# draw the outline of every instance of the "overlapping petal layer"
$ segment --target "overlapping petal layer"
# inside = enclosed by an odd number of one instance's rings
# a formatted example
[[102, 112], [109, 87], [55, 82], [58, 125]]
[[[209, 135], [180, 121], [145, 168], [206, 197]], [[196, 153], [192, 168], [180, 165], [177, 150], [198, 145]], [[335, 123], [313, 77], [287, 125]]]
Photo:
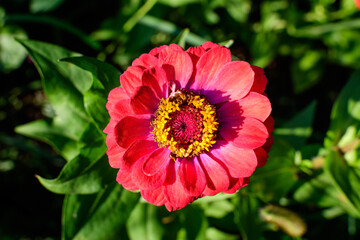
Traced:
[[[209, 42], [197, 47], [192, 47], [185, 51], [176, 44], [156, 48], [134, 60], [131, 66], [120, 77], [121, 86], [110, 91], [107, 106], [111, 119], [104, 131], [107, 135], [108, 154], [110, 166], [119, 169], [116, 180], [128, 190], [139, 190], [145, 200], [157, 206], [164, 205], [170, 211], [180, 209], [200, 197], [216, 195], [221, 192], [233, 193], [247, 184], [255, 169], [264, 165], [273, 141], [271, 134], [274, 124], [271, 115], [271, 104], [264, 92], [267, 80], [262, 69], [242, 61], [232, 61], [229, 49], [214, 43]], [[199, 130], [191, 145], [179, 139], [175, 140], [165, 134], [159, 143], [154, 136], [154, 119], [159, 117], [159, 105], [174, 110], [169, 110], [162, 126], [155, 126], [159, 129], [173, 128], [170, 123], [175, 123], [177, 136], [192, 136], [183, 132], [187, 129], [186, 123], [192, 123], [192, 132], [197, 125], [204, 136], [199, 136]], [[181, 107], [169, 104], [177, 96], [188, 98], [197, 94], [215, 107], [207, 110], [197, 110], [201, 101], [191, 100], [191, 107]], [[190, 147], [199, 149], [187, 157], [169, 150], [176, 148]], [[207, 123], [206, 116], [212, 116], [211, 109], [216, 109], [216, 118], [210, 118], [216, 123]], [[173, 111], [197, 111], [197, 113], [172, 114]], [[163, 144], [168, 142], [174, 145], [171, 148]], [[177, 121], [169, 121], [173, 117], [178, 117]], [[199, 123], [191, 121], [204, 119]], [[169, 103], [163, 103], [167, 98]], [[163, 109], [160, 114], [166, 114]], [[157, 124], [163, 123], [157, 120]], [[207, 126], [214, 128], [209, 130]]]

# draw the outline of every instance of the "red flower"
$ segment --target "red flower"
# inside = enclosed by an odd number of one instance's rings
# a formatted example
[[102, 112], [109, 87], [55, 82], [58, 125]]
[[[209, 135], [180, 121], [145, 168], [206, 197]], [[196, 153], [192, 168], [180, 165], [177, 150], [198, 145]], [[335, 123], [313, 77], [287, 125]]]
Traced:
[[360, 0], [354, 0], [356, 6], [360, 11]]
[[273, 130], [273, 119], [270, 115], [271, 105], [264, 92], [267, 80], [262, 69], [241, 61], [231, 61], [231, 53], [227, 48], [208, 42], [198, 47], [192, 47], [185, 51], [176, 44], [156, 48], [134, 60], [131, 66], [120, 77], [121, 87], [113, 89], [109, 94], [107, 106], [111, 119], [104, 131], [107, 135], [108, 156], [111, 167], [118, 169], [117, 181], [127, 190], [139, 190], [144, 199], [155, 205], [165, 205], [169, 211], [180, 209], [200, 197], [214, 195], [221, 192], [233, 193], [247, 184], [256, 167], [262, 167], [265, 163], [273, 140], [270, 134]]

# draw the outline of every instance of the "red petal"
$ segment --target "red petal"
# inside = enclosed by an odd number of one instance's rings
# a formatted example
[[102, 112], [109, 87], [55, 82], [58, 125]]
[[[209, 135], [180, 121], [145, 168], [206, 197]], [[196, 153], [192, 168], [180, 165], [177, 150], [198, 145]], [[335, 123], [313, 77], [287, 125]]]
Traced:
[[209, 41], [204, 43], [200, 46], [202, 47], [207, 51], [208, 51], [214, 48], [219, 47], [224, 47], [220, 45]]
[[238, 100], [242, 98], [248, 94], [253, 84], [254, 80], [254, 73], [249, 63], [241, 61], [234, 61], [228, 63], [222, 67], [218, 73], [215, 78], [208, 80], [207, 84], [204, 88], [210, 91], [206, 95], [211, 101], [212, 104], [223, 102], [231, 100]]
[[141, 119], [130, 116], [126, 117], [119, 121], [115, 128], [115, 135], [117, 142], [121, 147], [126, 148], [130, 146], [135, 140], [146, 139], [150, 134], [150, 120], [146, 119]]
[[159, 53], [164, 49], [170, 47], [166, 45], [161, 46], [156, 48], [154, 48], [148, 53], [158, 58]]
[[148, 176], [151, 176], [158, 172], [165, 164], [167, 165], [170, 159], [170, 150], [167, 148], [160, 148], [156, 150], [144, 161], [143, 170], [144, 174]]
[[237, 179], [232, 179], [230, 185], [229, 190], [228, 190], [224, 193], [232, 194], [234, 193], [241, 188], [247, 185], [248, 185], [249, 181], [249, 178], [235, 178]]
[[159, 55], [159, 59], [160, 63], [166, 72], [168, 77], [169, 81], [173, 81], [177, 83], [178, 88], [185, 88], [189, 79], [192, 74], [193, 70], [193, 65], [190, 57], [185, 51], [180, 48], [176, 47], [178, 45], [170, 45], [169, 47], [161, 51]]
[[268, 139], [267, 138], [266, 143], [261, 147], [267, 152], [269, 152], [274, 142], [274, 139], [272, 135], [270, 135]]
[[[182, 208], [193, 201], [194, 201], [195, 198], [190, 196], [185, 190], [182, 184], [181, 183], [179, 176], [177, 173], [178, 172], [179, 162], [170, 161], [167, 170], [167, 181], [165, 182], [164, 191], [166, 197], [168, 201], [165, 205], [168, 210], [171, 211], [177, 210]], [[169, 178], [172, 179], [171, 184], [168, 180]]]
[[242, 112], [242, 116], [255, 118], [261, 121], [265, 121], [267, 119], [271, 112], [272, 108], [271, 109], [271, 104], [269, 100], [266, 96], [254, 92], [250, 92], [248, 95], [240, 100], [239, 101], [241, 108]]
[[179, 176], [182, 184], [186, 191], [192, 196], [199, 196], [203, 192], [206, 185], [206, 178], [204, 173], [200, 166], [198, 161], [197, 158], [183, 158], [180, 163], [180, 165], [178, 171]]
[[166, 98], [168, 95], [168, 82], [166, 73], [164, 69], [159, 67], [158, 67], [146, 70], [145, 71], [142, 78], [143, 85], [151, 87], [157, 95], [159, 99], [162, 98]]
[[106, 152], [108, 156], [110, 166], [113, 168], [120, 168], [120, 162], [126, 150], [127, 149], [122, 148], [117, 144], [116, 139], [113, 132], [109, 134], [108, 134], [106, 138], [106, 144], [108, 148], [107, 152]]
[[145, 190], [153, 190], [162, 186], [166, 178], [166, 169], [167, 165], [164, 164], [154, 175], [150, 176], [145, 175], [143, 171], [144, 160], [147, 158], [142, 158], [133, 165], [131, 176], [132, 180], [140, 189]]
[[201, 154], [200, 157], [199, 162], [206, 176], [207, 184], [203, 193], [203, 195], [208, 196], [212, 196], [221, 192], [228, 190], [230, 182], [228, 173], [227, 172], [219, 163], [210, 157], [206, 154]]
[[267, 97], [254, 92], [250, 92], [247, 96], [237, 101], [230, 102], [226, 102], [218, 109], [218, 113], [221, 120], [221, 122], [229, 122], [238, 121], [244, 117], [251, 117], [257, 119], [261, 121], [265, 121], [269, 115], [271, 111], [271, 106], [270, 102]]
[[130, 191], [134, 191], [139, 189], [139, 187], [135, 185], [131, 178], [131, 168], [122, 168], [118, 171], [117, 175], [117, 179], [116, 177], [117, 182], [123, 186], [126, 189]]
[[187, 85], [187, 88], [189, 88], [193, 83], [195, 79], [196, 73], [196, 65], [201, 56], [206, 52], [204, 48], [200, 46], [196, 47], [191, 47], [186, 51], [189, 55], [191, 58], [193, 65], [193, 72], [191, 77]]
[[252, 87], [250, 91], [258, 92], [258, 93], [262, 94], [265, 90], [267, 83], [267, 79], [262, 68], [255, 66], [251, 66], [251, 67], [255, 74], [254, 78], [254, 82]]
[[129, 168], [130, 167], [139, 159], [150, 153], [154, 151], [158, 148], [157, 144], [154, 141], [150, 140], [137, 140], [128, 148], [123, 157], [123, 165]]
[[143, 69], [139, 67], [133, 66], [131, 66], [127, 68], [127, 69], [120, 77], [120, 82], [125, 91], [129, 97], [133, 97], [132, 96], [137, 88], [137, 87], [141, 86], [141, 78], [143, 73]]
[[219, 133], [223, 138], [234, 143], [237, 147], [249, 149], [254, 149], [259, 147], [263, 145], [266, 141], [269, 135], [267, 130], [264, 124], [258, 120], [251, 118], [239, 118], [239, 120], [231, 122], [225, 122], [220, 126]]
[[163, 187], [162, 186], [158, 188], [153, 190], [141, 190], [140, 192], [143, 198], [148, 202], [156, 206], [160, 206], [165, 204], [167, 201], [165, 195], [163, 191]]
[[228, 48], [221, 47], [217, 47], [210, 50], [201, 56], [199, 60], [196, 65], [196, 73], [195, 80], [191, 88], [195, 90], [198, 90], [208, 86], [208, 83], [213, 81], [213, 80], [219, 71], [226, 63], [231, 62], [231, 54]]
[[108, 110], [111, 120], [119, 121], [120, 120], [124, 117], [128, 115], [132, 115], [133, 113], [132, 109], [130, 105], [130, 99], [123, 88], [119, 87], [117, 87], [110, 91], [109, 95], [108, 96], [108, 103], [107, 101], [106, 107]]
[[268, 153], [261, 147], [254, 150], [254, 151], [257, 157], [258, 163], [257, 167], [259, 168], [264, 166], [266, 164], [268, 156]]
[[131, 100], [131, 106], [133, 110], [136, 114], [152, 114], [156, 111], [158, 106], [159, 100], [156, 96], [151, 88], [147, 86], [140, 86], [142, 87], [138, 88], [136, 93]]
[[210, 153], [217, 159], [224, 163], [227, 167], [231, 176], [237, 178], [250, 177], [255, 170], [258, 164], [257, 160], [256, 155], [253, 150], [240, 148], [236, 146], [232, 143], [227, 143], [224, 141], [218, 141]]
[[272, 116], [269, 116], [265, 121], [264, 123], [266, 127], [267, 128], [269, 133], [272, 133], [274, 130], [274, 120]]
[[158, 58], [157, 58], [151, 54], [142, 54], [139, 58], [135, 59], [132, 63], [132, 66], [138, 66], [146, 69], [148, 68], [152, 68], [156, 66], [158, 66]]

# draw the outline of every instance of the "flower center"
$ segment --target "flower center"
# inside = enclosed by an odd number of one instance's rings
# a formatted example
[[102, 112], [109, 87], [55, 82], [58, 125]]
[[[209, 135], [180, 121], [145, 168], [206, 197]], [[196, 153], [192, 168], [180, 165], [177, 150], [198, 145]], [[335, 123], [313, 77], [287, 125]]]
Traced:
[[174, 160], [178, 157], [192, 157], [209, 150], [209, 149], [215, 142], [216, 134], [219, 124], [216, 117], [216, 111], [215, 106], [211, 105], [209, 101], [204, 96], [195, 94], [194, 92], [181, 89], [179, 89], [166, 99], [161, 99], [159, 106], [155, 114], [155, 118], [152, 122], [153, 132], [153, 137], [160, 147], [168, 147], [171, 151], [171, 156]]

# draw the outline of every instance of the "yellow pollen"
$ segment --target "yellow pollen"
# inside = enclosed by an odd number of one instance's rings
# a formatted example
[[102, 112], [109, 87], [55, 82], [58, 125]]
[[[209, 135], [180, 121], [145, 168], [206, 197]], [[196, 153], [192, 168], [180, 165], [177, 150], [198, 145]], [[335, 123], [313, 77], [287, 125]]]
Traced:
[[174, 160], [177, 158], [192, 157], [208, 151], [216, 142], [217, 132], [219, 123], [216, 114], [216, 108], [202, 95], [197, 95], [191, 91], [179, 89], [166, 99], [161, 99], [160, 103], [156, 112], [155, 117], [151, 124], [153, 129], [152, 131], [154, 139], [158, 143], [159, 147], [168, 147], [171, 152], [171, 156]]

